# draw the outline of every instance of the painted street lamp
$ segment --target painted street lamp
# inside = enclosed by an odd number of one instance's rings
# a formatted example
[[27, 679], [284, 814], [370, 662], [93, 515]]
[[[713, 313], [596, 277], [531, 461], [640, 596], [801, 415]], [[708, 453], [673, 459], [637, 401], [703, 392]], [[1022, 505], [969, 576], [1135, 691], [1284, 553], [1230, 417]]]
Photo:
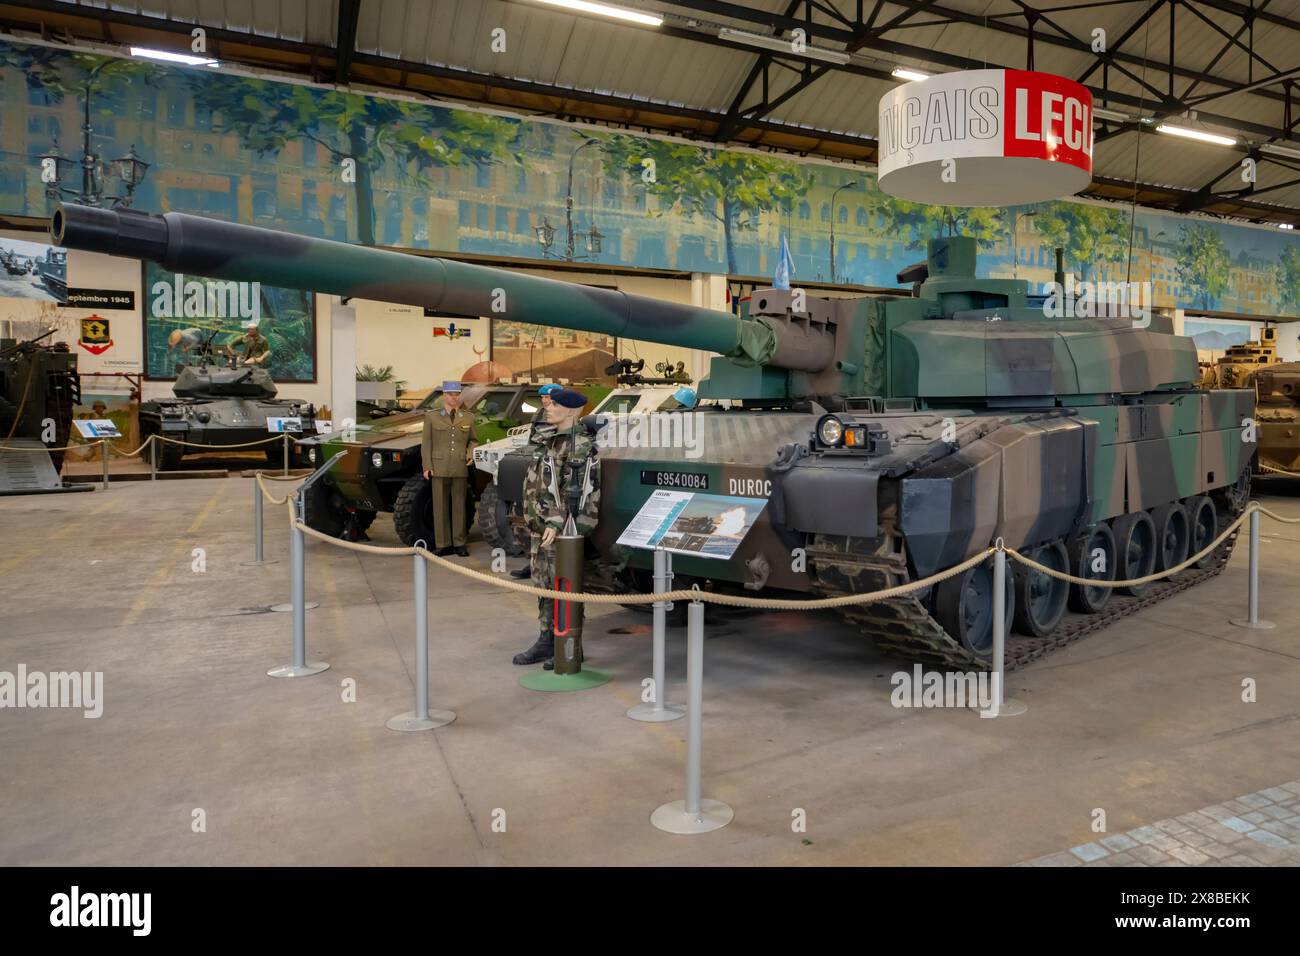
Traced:
[[830, 278], [832, 283], [837, 281], [835, 261], [835, 239], [836, 205], [836, 197], [840, 191], [858, 186], [857, 181], [853, 181], [838, 187], [833, 191], [830, 206], [831, 221], [830, 238]]
[[[83, 88], [82, 156], [79, 161], [63, 156], [56, 141], [51, 152], [41, 155], [43, 175], [47, 169], [51, 175], [46, 181], [46, 196], [51, 199], [71, 198], [84, 205], [99, 206], [106, 201], [116, 208], [130, 205], [136, 188], [142, 183], [150, 166], [137, 155], [132, 144], [126, 156], [107, 161], [110, 175], [116, 175], [125, 188], [121, 195], [106, 195], [104, 190], [105, 160], [94, 150], [91, 120], [91, 100], [98, 71], [112, 61], [105, 60], [90, 71]], [[80, 189], [63, 185], [66, 167], [80, 165], [82, 172]]]
[[549, 223], [548, 219], [544, 217], [542, 222], [539, 226], [535, 227], [536, 236], [543, 253], [543, 257], [547, 256], [555, 238], [555, 230]]

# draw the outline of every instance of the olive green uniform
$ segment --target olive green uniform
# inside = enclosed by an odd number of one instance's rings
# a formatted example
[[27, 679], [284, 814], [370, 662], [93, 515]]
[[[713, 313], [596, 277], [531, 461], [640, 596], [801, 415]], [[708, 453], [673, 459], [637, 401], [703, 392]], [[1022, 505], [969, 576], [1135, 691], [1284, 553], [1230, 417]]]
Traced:
[[[578, 426], [572, 431], [559, 432], [553, 424], [535, 426], [532, 436], [538, 443], [527, 471], [524, 486], [525, 521], [530, 534], [530, 563], [532, 582], [537, 587], [554, 588], [555, 564], [554, 546], [542, 548], [542, 535], [548, 527], [555, 529], [557, 535], [563, 532], [568, 514], [569, 489], [575, 477], [570, 462], [580, 463], [577, 480], [582, 482], [582, 495], [574, 521], [579, 535], [590, 535], [598, 523], [600, 488], [600, 463], [595, 439], [584, 427]], [[553, 600], [539, 598], [539, 621], [542, 633], [548, 634], [553, 632]]]
[[469, 409], [461, 408], [452, 413], [441, 408], [427, 414], [424, 420], [421, 447], [423, 469], [431, 472], [433, 520], [435, 535], [434, 548], [463, 547], [467, 543], [466, 504], [469, 467], [466, 460], [477, 443], [475, 436], [475, 416]]
[[251, 329], [238, 341], [243, 349], [242, 361], [246, 364], [269, 353], [270, 349], [268, 340], [255, 329]]

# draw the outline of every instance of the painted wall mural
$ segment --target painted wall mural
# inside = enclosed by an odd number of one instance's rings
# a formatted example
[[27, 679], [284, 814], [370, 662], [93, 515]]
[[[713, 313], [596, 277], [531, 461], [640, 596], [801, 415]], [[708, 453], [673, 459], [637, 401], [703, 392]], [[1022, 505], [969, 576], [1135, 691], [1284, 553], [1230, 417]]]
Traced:
[[[980, 239], [982, 275], [1051, 281], [1058, 244], [1079, 279], [1151, 281], [1156, 305], [1257, 314], [1300, 314], [1300, 239], [1279, 231], [1139, 210], [1132, 220], [1127, 207], [1068, 201], [1002, 209], [955, 209], [894, 200], [878, 190], [874, 175], [860, 169], [431, 105], [212, 71], [106, 58], [43, 45], [0, 44], [0, 213], [47, 216], [52, 184], [42, 181], [42, 156], [62, 155], [60, 187], [107, 196], [130, 194], [136, 209], [189, 212], [353, 242], [399, 247], [768, 277], [776, 267], [781, 235], [788, 236], [797, 281], [835, 281], [893, 288], [897, 271], [921, 258], [928, 237], [962, 230]], [[102, 171], [83, 179], [79, 162], [86, 149], [106, 160]], [[133, 157], [150, 164], [141, 181], [129, 165]], [[88, 115], [93, 131], [83, 143], [82, 125]]]
[[175, 379], [178, 365], [204, 345], [228, 357], [242, 351], [241, 340], [250, 326], [256, 326], [271, 350], [265, 366], [275, 382], [315, 382], [315, 341], [314, 296], [307, 292], [262, 286], [258, 283], [224, 282], [173, 273], [152, 263], [145, 263], [144, 287], [144, 371], [149, 379]]

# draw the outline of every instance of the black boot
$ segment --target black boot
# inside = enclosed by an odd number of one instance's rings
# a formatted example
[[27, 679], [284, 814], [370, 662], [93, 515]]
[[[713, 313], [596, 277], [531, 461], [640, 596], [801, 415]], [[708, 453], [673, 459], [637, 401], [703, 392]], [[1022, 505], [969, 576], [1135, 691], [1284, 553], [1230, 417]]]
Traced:
[[528, 566], [509, 572], [510, 576], [517, 579], [527, 579], [531, 577], [531, 568]]
[[554, 636], [548, 632], [542, 632], [535, 643], [524, 651], [514, 656], [513, 661], [514, 665], [529, 665], [551, 659], [554, 652]]

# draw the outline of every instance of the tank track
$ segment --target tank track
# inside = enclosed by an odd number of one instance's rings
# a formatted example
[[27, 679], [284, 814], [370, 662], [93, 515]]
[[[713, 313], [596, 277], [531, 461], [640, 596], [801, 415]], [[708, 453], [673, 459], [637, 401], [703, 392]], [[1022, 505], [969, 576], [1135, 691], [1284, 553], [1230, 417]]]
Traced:
[[[903, 660], [937, 668], [967, 671], [990, 669], [990, 662], [970, 652], [953, 639], [932, 616], [926, 605], [927, 591], [919, 591], [905, 597], [842, 608], [839, 613], [875, 641], [882, 651]], [[1153, 583], [1137, 597], [1114, 594], [1099, 614], [1080, 614], [1070, 611], [1050, 635], [1038, 638], [1012, 633], [1005, 644], [1004, 666], [1008, 672], [1040, 659], [1145, 608], [1150, 607], [1219, 574], [1230, 560], [1237, 536], [1236, 532], [1214, 554], [1207, 569], [1188, 568], [1170, 580]], [[907, 583], [909, 576], [904, 555], [857, 552], [852, 550], [855, 539], [817, 537], [807, 554], [824, 597], [868, 592]], [[1220, 515], [1218, 534], [1234, 519]], [[1012, 574], [1013, 559], [1008, 559], [1008, 574]]]

